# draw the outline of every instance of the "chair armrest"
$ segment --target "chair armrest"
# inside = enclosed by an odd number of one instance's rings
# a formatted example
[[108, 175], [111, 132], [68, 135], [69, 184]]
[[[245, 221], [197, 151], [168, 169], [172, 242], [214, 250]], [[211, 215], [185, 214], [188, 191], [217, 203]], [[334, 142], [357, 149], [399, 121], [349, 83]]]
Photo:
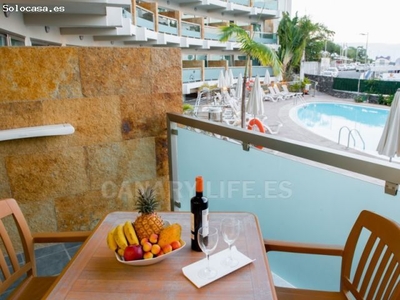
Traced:
[[342, 256], [344, 251], [343, 247], [339, 246], [327, 245], [318, 244], [302, 243], [289, 242], [264, 239], [264, 244], [266, 252], [273, 251], [289, 252], [307, 254], [327, 255], [338, 256]]
[[36, 233], [32, 234], [34, 244], [35, 243], [54, 243], [75, 242], [84, 242], [91, 233], [91, 231], [76, 231], [74, 232], [50, 232]]

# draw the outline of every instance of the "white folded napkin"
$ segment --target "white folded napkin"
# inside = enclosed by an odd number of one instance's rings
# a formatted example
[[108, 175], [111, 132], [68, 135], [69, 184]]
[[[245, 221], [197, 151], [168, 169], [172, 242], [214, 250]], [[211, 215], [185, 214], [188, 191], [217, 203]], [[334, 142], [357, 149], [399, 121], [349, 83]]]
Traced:
[[232, 248], [232, 256], [239, 261], [237, 265], [233, 267], [225, 266], [222, 263], [223, 260], [229, 256], [229, 248], [212, 255], [210, 255], [210, 267], [211, 267], [217, 270], [217, 274], [214, 278], [210, 279], [206, 279], [198, 277], [198, 272], [202, 269], [207, 266], [207, 262], [206, 258], [191, 264], [182, 268], [182, 271], [187, 278], [196, 286], [199, 288], [204, 286], [232, 272], [233, 272], [254, 261], [243, 254], [237, 250], [237, 249], [234, 245]]

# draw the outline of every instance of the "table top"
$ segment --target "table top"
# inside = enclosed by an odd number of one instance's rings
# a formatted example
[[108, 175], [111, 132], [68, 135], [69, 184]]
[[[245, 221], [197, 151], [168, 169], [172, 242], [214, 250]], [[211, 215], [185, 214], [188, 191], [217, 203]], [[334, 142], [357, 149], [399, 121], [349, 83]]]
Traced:
[[[259, 225], [256, 216], [250, 213], [210, 213], [210, 226], [215, 226], [219, 228], [221, 220], [225, 217], [232, 216], [241, 220], [244, 228], [235, 244], [238, 250], [256, 261], [201, 288], [197, 288], [183, 275], [182, 268], [204, 258], [205, 254], [201, 252], [192, 251], [190, 245], [190, 212], [163, 212], [159, 213], [163, 219], [173, 223], [179, 223], [182, 227], [182, 239], [188, 244], [177, 253], [156, 264], [138, 267], [123, 264], [117, 261], [115, 255], [108, 247], [106, 241], [107, 233], [117, 225], [128, 220], [134, 221], [138, 213], [134, 212], [114, 212], [107, 215], [98, 225], [59, 277], [47, 295], [47, 299], [137, 299], [141, 298], [162, 299], [228, 299], [277, 299]], [[218, 252], [227, 248], [227, 244], [221, 238], [214, 253]]]

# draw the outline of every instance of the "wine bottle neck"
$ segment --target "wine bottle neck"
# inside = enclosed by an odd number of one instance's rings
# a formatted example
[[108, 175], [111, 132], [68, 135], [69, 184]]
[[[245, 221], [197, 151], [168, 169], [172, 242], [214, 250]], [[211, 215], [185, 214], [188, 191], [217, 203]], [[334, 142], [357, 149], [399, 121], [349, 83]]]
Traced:
[[200, 191], [196, 191], [196, 197], [203, 197], [203, 191], [199, 192]]

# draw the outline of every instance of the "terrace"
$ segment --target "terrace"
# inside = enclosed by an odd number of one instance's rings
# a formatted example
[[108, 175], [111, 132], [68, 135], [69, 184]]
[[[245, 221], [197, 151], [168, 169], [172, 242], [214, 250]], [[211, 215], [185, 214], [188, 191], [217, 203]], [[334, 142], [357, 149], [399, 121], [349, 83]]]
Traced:
[[[38, 90], [10, 90], [11, 84], [3, 84], [3, 110], [15, 112], [30, 112], [31, 119], [15, 119], [13, 112], [6, 116], [1, 128], [17, 127], [21, 124], [69, 121], [79, 130], [72, 136], [55, 138], [51, 137], [4, 142], [1, 154], [2, 165], [8, 167], [0, 169], [2, 198], [11, 195], [24, 200], [24, 208], [31, 223], [36, 226], [33, 230], [43, 229], [47, 226], [57, 230], [93, 228], [100, 217], [113, 210], [131, 210], [136, 183], [149, 182], [158, 184], [170, 192], [161, 195], [165, 200], [161, 209], [188, 211], [195, 176], [201, 174], [205, 179], [205, 192], [209, 199], [211, 211], [247, 211], [256, 214], [259, 219], [263, 234], [266, 238], [342, 245], [360, 210], [369, 209], [399, 222], [399, 195], [385, 194], [385, 185], [393, 193], [400, 180], [400, 168], [398, 164], [325, 147], [294, 139], [288, 135], [295, 132], [283, 118], [283, 112], [294, 104], [282, 101], [271, 116], [279, 117], [285, 124], [279, 136], [265, 135], [208, 121], [199, 120], [181, 114], [180, 52], [169, 49], [79, 49], [62, 47], [38, 49], [2, 49], [2, 56], [8, 63], [8, 71], [26, 75], [34, 87], [46, 87]], [[340, 262], [335, 258], [310, 257], [300, 260], [292, 254], [269, 254], [273, 272], [295, 286], [335, 289], [337, 284], [330, 271], [340, 272]], [[154, 70], [144, 69], [138, 70], [133, 62], [144, 57], [156, 62]], [[126, 74], [134, 74], [140, 71], [150, 89], [143, 89], [143, 81], [130, 81]], [[100, 189], [114, 182], [121, 185], [115, 194]], [[44, 62], [40, 66], [29, 58], [33, 55]], [[159, 72], [170, 79], [164, 83], [158, 76]], [[109, 76], [101, 76], [105, 70], [114, 70]], [[46, 207], [38, 212], [37, 202]], [[17, 56], [23, 63], [8, 58]], [[250, 145], [263, 146], [261, 151]], [[165, 58], [166, 54], [170, 59], [167, 66]], [[33, 76], [40, 71], [43, 76]], [[95, 72], [96, 68], [101, 68], [102, 72]], [[55, 66], [63, 71], [54, 71]]]

